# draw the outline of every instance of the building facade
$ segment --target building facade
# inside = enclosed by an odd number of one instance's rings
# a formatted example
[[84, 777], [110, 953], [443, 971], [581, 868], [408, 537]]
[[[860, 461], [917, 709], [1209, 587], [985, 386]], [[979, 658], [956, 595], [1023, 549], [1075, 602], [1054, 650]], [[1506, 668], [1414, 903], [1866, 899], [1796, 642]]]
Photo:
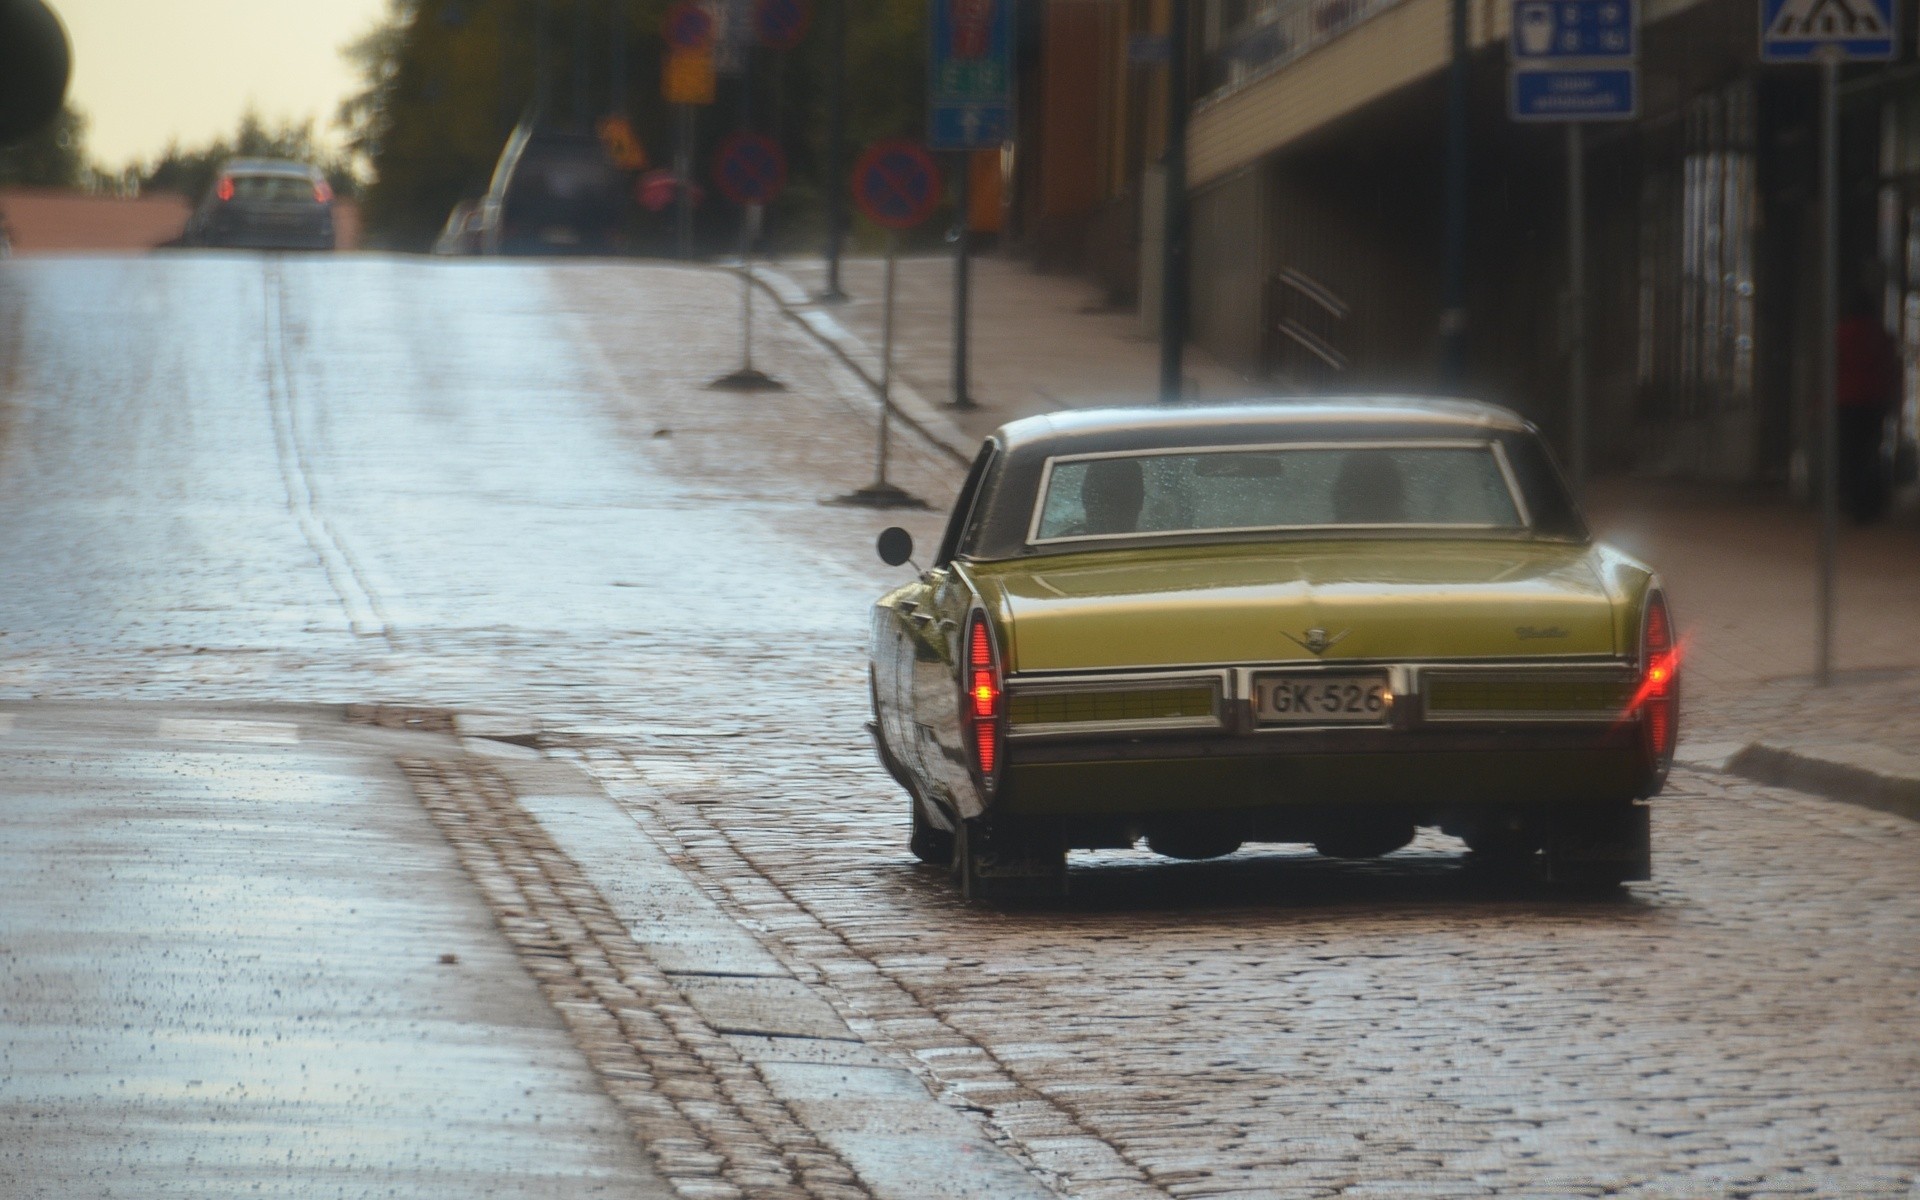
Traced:
[[[1813, 67], [1761, 65], [1756, 0], [1642, 0], [1640, 113], [1633, 120], [1590, 125], [1586, 137], [1590, 446], [1596, 466], [1733, 482], [1776, 482], [1803, 478], [1824, 330], [1819, 328], [1818, 73]], [[1433, 390], [1439, 377], [1451, 0], [1194, 0], [1189, 180], [1192, 191], [1194, 339], [1225, 362], [1282, 390]], [[1045, 0], [1036, 13], [1015, 201], [1019, 239], [1046, 266], [1086, 269], [1117, 299], [1157, 305], [1156, 183], [1164, 139], [1165, 79], [1151, 36], [1167, 30], [1166, 0]], [[1467, 391], [1516, 408], [1565, 439], [1570, 345], [1566, 135], [1559, 126], [1514, 123], [1507, 114], [1509, 0], [1457, 0], [1468, 7]], [[1901, 61], [1847, 68], [1843, 102], [1842, 290], [1872, 291], [1906, 350], [1910, 396], [1920, 393], [1920, 68], [1912, 46], [1913, 1], [1905, 2]]]

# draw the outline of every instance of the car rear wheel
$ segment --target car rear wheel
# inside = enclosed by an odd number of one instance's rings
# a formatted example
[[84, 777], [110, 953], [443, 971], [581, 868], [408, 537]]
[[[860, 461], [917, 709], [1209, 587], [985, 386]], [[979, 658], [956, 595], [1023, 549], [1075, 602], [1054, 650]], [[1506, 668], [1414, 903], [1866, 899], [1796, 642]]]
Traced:
[[1405, 847], [1414, 840], [1416, 829], [1412, 822], [1382, 821], [1356, 823], [1325, 831], [1316, 836], [1313, 843], [1317, 852], [1326, 857], [1345, 859], [1367, 859], [1383, 857]]

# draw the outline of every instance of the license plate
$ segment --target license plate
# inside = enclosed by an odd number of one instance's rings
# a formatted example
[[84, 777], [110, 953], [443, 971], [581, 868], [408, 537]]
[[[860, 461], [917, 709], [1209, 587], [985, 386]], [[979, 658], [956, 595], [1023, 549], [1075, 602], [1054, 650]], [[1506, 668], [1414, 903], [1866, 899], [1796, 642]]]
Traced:
[[1255, 677], [1254, 696], [1257, 721], [1266, 724], [1386, 724], [1391, 706], [1390, 684], [1384, 672]]

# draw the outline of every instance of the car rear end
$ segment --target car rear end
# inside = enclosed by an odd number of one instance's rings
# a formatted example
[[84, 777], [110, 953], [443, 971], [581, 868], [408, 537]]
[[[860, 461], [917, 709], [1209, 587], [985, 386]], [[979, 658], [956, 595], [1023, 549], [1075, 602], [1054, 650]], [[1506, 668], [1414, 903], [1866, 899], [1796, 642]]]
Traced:
[[[1355, 521], [1351, 537], [1331, 525], [1217, 538], [1145, 538], [1140, 527], [1106, 535], [1076, 507], [1052, 514], [1049, 484], [1075, 464], [1133, 457], [1117, 451], [1051, 459], [1026, 541], [1037, 553], [967, 564], [983, 608], [967, 677], [973, 775], [995, 820], [1057, 830], [1070, 847], [1129, 846], [1140, 838], [1173, 857], [1212, 857], [1245, 841], [1312, 842], [1329, 854], [1367, 858], [1403, 846], [1420, 826], [1438, 826], [1484, 848], [1549, 849], [1563, 867], [1591, 858], [1620, 879], [1647, 876], [1646, 799], [1662, 786], [1677, 732], [1679, 658], [1670, 614], [1651, 571], [1583, 536], [1540, 536], [1510, 464], [1526, 452], [1493, 439], [1384, 441], [1370, 437], [1261, 448], [1255, 456], [1207, 452], [1202, 466], [1181, 468], [1240, 505], [1269, 484], [1289, 514], [1322, 459], [1398, 456], [1409, 475], [1426, 471], [1446, 505], [1480, 493], [1452, 528], [1430, 513]], [[1472, 455], [1485, 457], [1483, 487], [1457, 470]], [[1142, 524], [1156, 520], [1150, 484]], [[1334, 521], [1326, 515], [1271, 520]]]
[[612, 163], [600, 141], [591, 135], [519, 131], [503, 153], [485, 208], [485, 245], [492, 254], [610, 254], [622, 248], [628, 211], [627, 176]]
[[332, 250], [336, 245], [334, 194], [324, 176], [313, 170], [297, 167], [229, 165], [219, 176], [199, 217], [199, 243], [210, 246], [242, 248]]

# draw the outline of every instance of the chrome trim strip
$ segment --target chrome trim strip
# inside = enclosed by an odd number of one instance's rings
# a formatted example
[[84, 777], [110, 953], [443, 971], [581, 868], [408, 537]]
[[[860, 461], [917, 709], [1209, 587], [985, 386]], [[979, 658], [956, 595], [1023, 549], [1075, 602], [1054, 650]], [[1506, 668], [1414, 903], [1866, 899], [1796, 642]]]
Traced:
[[[1618, 659], [1596, 660], [1589, 655], [1580, 661], [1387, 662], [1376, 660], [1344, 660], [1241, 665], [1196, 671], [1115, 668], [1113, 673], [1057, 675], [1028, 673], [1005, 681], [1006, 696], [1092, 693], [1111, 694], [1182, 685], [1211, 687], [1215, 697], [1214, 716], [1128, 721], [1095, 721], [1007, 727], [1009, 740], [1234, 730], [1250, 736], [1337, 732], [1499, 723], [1554, 726], [1617, 725], [1637, 722], [1638, 713], [1587, 710], [1547, 713], [1531, 710], [1468, 710], [1436, 714], [1428, 711], [1428, 683], [1434, 679], [1458, 678], [1481, 682], [1538, 682], [1544, 678], [1576, 682], [1632, 684], [1637, 678], [1635, 667]], [[1311, 725], [1260, 724], [1253, 715], [1253, 676], [1345, 674], [1386, 670], [1393, 702], [1388, 722]]]
[[1170, 684], [1210, 685], [1220, 689], [1227, 682], [1228, 670], [1223, 668], [1157, 670], [1152, 668], [1115, 668], [1113, 673], [1094, 674], [1079, 672], [1069, 675], [1041, 675], [1037, 673], [1022, 673], [1008, 678], [1005, 683], [1010, 695], [1017, 689], [1021, 694], [1050, 694], [1079, 690], [1114, 691], [1113, 684], [1140, 684], [1137, 690]]
[[[1371, 533], [1386, 531], [1473, 533], [1489, 531], [1523, 533], [1532, 530], [1530, 512], [1498, 439], [1399, 439], [1374, 441], [1300, 442], [1188, 447], [1167, 447], [1139, 450], [1096, 452], [1049, 457], [1043, 466], [1027, 536], [1029, 547], [1163, 537], [1167, 538], [1250, 533]], [[1487, 523], [1409, 523], [1251, 526], [1092, 534], [1047, 538], [1039, 536], [1055, 465], [1110, 459], [1328, 450], [1359, 450], [1363, 449], [1456, 449], [1489, 450], [1495, 459], [1521, 522], [1518, 526]]]
[[1046, 738], [1165, 733], [1190, 731], [1205, 732], [1224, 732], [1228, 726], [1218, 714], [1210, 717], [1191, 717], [1128, 721], [1096, 721], [1045, 723], [1009, 726], [1009, 740], [1024, 741]]

